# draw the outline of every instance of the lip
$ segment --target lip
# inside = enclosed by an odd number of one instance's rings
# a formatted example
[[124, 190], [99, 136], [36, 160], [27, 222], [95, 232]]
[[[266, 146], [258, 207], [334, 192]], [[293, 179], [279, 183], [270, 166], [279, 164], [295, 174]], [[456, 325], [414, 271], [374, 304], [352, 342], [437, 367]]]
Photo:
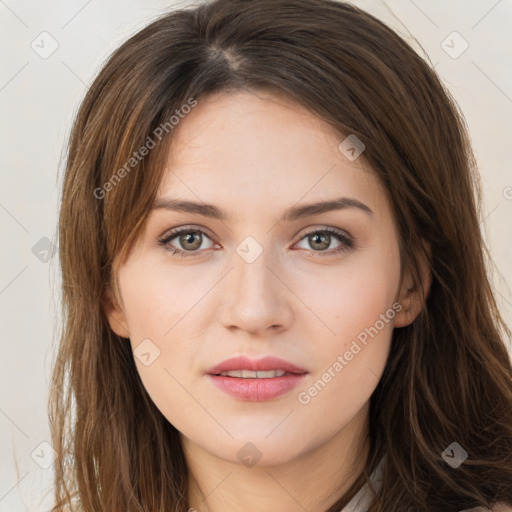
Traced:
[[[284, 360], [273, 357], [266, 357], [256, 360], [252, 360], [246, 357], [235, 357], [226, 360], [206, 371], [208, 377], [219, 389], [231, 396], [246, 401], [267, 401], [278, 397], [290, 391], [299, 385], [308, 372]], [[222, 372], [232, 370], [242, 370], [265, 371], [281, 369], [287, 372], [283, 376], [270, 378], [241, 378], [218, 375]]]
[[300, 368], [289, 362], [279, 358], [270, 356], [255, 360], [242, 356], [227, 359], [207, 370], [206, 373], [212, 375], [219, 375], [221, 372], [233, 370], [241, 370], [243, 369], [255, 371], [265, 371], [281, 369], [289, 373], [298, 374], [303, 374], [307, 373], [307, 370]]

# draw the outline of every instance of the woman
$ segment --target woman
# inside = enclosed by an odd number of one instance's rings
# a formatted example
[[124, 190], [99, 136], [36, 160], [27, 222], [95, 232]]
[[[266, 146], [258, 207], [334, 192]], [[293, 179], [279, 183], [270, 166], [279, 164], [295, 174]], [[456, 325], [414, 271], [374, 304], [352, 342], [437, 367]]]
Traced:
[[248, 511], [281, 510], [400, 512], [482, 510], [505, 511], [512, 507], [512, 367], [503, 338], [510, 333], [499, 315], [486, 272], [486, 251], [479, 228], [478, 178], [463, 119], [433, 71], [394, 32], [365, 12], [343, 2], [304, 0], [218, 0], [200, 7], [171, 12], [133, 36], [111, 56], [85, 96], [72, 131], [60, 213], [60, 247], [65, 321], [53, 377], [50, 409], [56, 460], [56, 505], [53, 510], [110, 511]]

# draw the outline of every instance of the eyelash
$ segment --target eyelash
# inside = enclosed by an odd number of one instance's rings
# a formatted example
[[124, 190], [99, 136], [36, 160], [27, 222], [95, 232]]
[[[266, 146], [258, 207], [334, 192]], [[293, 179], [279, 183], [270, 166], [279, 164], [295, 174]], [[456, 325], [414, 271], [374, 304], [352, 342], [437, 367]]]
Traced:
[[[319, 233], [327, 233], [335, 237], [342, 244], [334, 250], [326, 251], [320, 251], [308, 250], [309, 253], [315, 256], [330, 256], [348, 251], [353, 248], [354, 244], [352, 239], [340, 231], [332, 228], [324, 228], [322, 229], [314, 230], [307, 233], [302, 236], [297, 243], [311, 235]], [[187, 226], [185, 227], [176, 229], [170, 232], [168, 232], [158, 240], [158, 245], [169, 251], [174, 255], [182, 257], [196, 256], [200, 251], [185, 251], [169, 245], [172, 240], [183, 233], [199, 233], [210, 238], [204, 230]]]

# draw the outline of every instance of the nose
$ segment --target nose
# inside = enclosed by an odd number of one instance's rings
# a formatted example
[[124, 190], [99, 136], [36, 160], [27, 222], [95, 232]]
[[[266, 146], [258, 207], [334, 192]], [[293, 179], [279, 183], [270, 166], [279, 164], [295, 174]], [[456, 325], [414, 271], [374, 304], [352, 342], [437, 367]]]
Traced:
[[233, 256], [233, 268], [226, 277], [224, 285], [221, 291], [225, 297], [222, 303], [220, 316], [223, 326], [232, 331], [238, 330], [245, 331], [254, 335], [267, 334], [271, 332], [277, 333], [290, 327], [293, 317], [291, 300], [292, 291], [284, 284], [286, 280], [281, 266], [276, 265], [275, 261], [271, 263], [269, 251], [264, 251], [255, 261], [248, 263], [235, 252]]

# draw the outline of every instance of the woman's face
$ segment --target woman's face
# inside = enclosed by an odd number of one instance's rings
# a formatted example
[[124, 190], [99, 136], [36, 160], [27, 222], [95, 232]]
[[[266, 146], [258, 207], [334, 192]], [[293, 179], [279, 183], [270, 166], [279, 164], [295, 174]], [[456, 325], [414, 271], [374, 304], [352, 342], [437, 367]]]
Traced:
[[[179, 124], [157, 199], [142, 236], [117, 274], [120, 300], [108, 313], [112, 328], [120, 335], [130, 338], [139, 375], [154, 403], [189, 443], [214, 456], [237, 463], [279, 464], [326, 444], [352, 422], [366, 415], [369, 398], [379, 381], [387, 359], [393, 328], [409, 322], [399, 300], [400, 263], [397, 234], [385, 191], [356, 154], [347, 142], [325, 123], [291, 100], [261, 92], [218, 93], [203, 99]], [[235, 376], [213, 376], [213, 366], [240, 355], [252, 360], [271, 357], [286, 361], [301, 374], [239, 374]], [[284, 362], [271, 362], [267, 369], [283, 370]], [[250, 363], [233, 363], [236, 370], [249, 369]]]

